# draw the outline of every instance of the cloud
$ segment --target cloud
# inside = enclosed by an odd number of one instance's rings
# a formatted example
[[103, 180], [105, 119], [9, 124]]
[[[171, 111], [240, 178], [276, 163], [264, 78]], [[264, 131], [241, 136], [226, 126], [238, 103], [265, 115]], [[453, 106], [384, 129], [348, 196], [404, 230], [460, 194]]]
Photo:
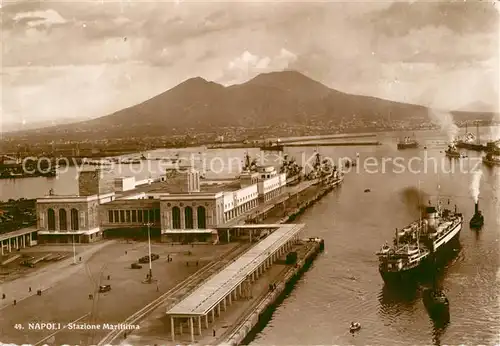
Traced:
[[298, 70], [327, 85], [343, 91], [415, 103], [426, 101], [425, 93], [431, 90], [437, 104], [449, 106], [454, 95], [460, 95], [460, 102], [496, 104], [498, 85], [498, 32], [492, 28], [491, 10], [481, 5], [416, 2], [412, 5], [377, 0], [361, 2], [316, 2], [312, 1], [288, 2], [185, 2], [180, 3], [131, 1], [112, 2], [99, 0], [79, 2], [69, 1], [52, 1], [5, 2], [2, 11], [2, 30], [3, 112], [23, 118], [82, 116], [101, 116], [158, 94], [188, 78], [198, 76], [227, 84], [244, 82], [259, 73], [287, 69]]
[[14, 21], [25, 21], [29, 27], [37, 27], [41, 26], [48, 27], [59, 24], [64, 24], [68, 22], [57, 12], [51, 9], [47, 9], [49, 10], [42, 11], [24, 12], [18, 13], [13, 17]]
[[419, 1], [408, 2], [398, 1], [393, 3], [388, 7], [377, 11], [373, 11], [367, 15], [367, 19], [374, 25], [378, 32], [384, 33], [389, 36], [405, 36], [412, 30], [424, 28], [428, 26], [435, 27], [445, 26], [450, 30], [459, 34], [465, 34], [483, 32], [488, 33], [497, 30], [498, 24], [498, 15], [492, 2], [488, 1]]
[[258, 74], [273, 71], [281, 71], [287, 69], [291, 64], [297, 60], [297, 56], [293, 53], [283, 48], [282, 47], [279, 54], [274, 57], [254, 55], [248, 51], [245, 51], [239, 56], [229, 62], [228, 66], [220, 80], [220, 82], [227, 84], [232, 84], [245, 82], [249, 79], [254, 77]]

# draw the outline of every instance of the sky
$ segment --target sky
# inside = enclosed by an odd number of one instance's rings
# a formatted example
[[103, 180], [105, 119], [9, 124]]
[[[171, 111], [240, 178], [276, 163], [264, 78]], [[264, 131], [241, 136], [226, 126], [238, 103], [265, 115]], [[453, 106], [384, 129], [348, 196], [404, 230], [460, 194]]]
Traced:
[[499, 111], [499, 10], [493, 3], [479, 0], [454, 2], [428, 1], [406, 2], [383, 0], [313, 2], [305, 1], [260, 1], [194, 2], [187, 0], [170, 1], [104, 0], [13, 1], [3, 0], [1, 22], [1, 125], [95, 118], [141, 102], [169, 89], [189, 78], [198, 76], [226, 85], [245, 82], [260, 73], [289, 69], [299, 71], [337, 90], [445, 109], [467, 109], [485, 111]]

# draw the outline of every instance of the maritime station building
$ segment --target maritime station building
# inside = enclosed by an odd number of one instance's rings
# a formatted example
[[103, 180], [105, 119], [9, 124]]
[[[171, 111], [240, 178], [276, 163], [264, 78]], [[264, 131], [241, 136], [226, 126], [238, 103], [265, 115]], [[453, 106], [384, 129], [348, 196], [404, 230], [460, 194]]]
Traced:
[[261, 167], [255, 172], [244, 172], [236, 179], [227, 181], [201, 180], [199, 172], [191, 167], [183, 167], [173, 170], [169, 170], [157, 181], [148, 180], [136, 182], [134, 177], [103, 179], [99, 171], [81, 171], [78, 180], [79, 194], [66, 196], [50, 194], [37, 200], [37, 243], [92, 243], [103, 238], [124, 237], [136, 238], [146, 236], [149, 231], [152, 237], [159, 237], [166, 242], [210, 242], [214, 243], [218, 241], [218, 228], [230, 225], [238, 216], [283, 193], [286, 182], [286, 174], [279, 174], [274, 167]]

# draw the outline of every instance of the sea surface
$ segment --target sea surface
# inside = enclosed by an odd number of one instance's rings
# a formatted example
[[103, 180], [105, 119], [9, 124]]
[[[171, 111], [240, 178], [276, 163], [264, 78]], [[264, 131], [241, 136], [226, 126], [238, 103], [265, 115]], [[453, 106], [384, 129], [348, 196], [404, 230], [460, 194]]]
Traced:
[[[481, 164], [479, 153], [465, 151], [470, 157], [457, 160], [446, 159], [443, 152], [447, 138], [437, 130], [416, 132], [417, 140], [428, 148], [396, 150], [397, 133], [379, 133], [376, 138], [384, 144], [377, 146], [355, 147], [319, 147], [320, 154], [335, 161], [342, 157], [359, 157], [359, 165], [346, 172], [343, 186], [325, 197], [295, 222], [305, 224], [306, 235], [325, 238], [325, 250], [301, 279], [286, 300], [277, 308], [268, 324], [249, 345], [418, 345], [445, 344], [490, 345], [499, 344], [500, 316], [499, 298], [500, 286], [500, 203], [498, 198], [500, 189], [500, 167], [490, 169]], [[419, 188], [432, 203], [439, 197], [452, 208], [456, 206], [466, 216], [456, 257], [450, 261], [440, 279], [450, 301], [451, 322], [444, 328], [437, 328], [429, 318], [422, 302], [420, 289], [406, 290], [385, 288], [377, 270], [378, 262], [375, 254], [386, 241], [391, 242], [395, 229], [403, 227], [418, 218], [415, 205], [405, 197], [404, 191], [409, 188]], [[52, 188], [56, 194], [73, 194], [77, 192], [77, 168], [74, 167], [52, 179], [37, 178], [12, 181], [0, 180], [2, 199], [23, 197], [32, 198], [44, 195]], [[204, 148], [186, 150], [158, 150], [149, 152], [150, 157], [177, 156], [186, 160], [192, 155], [195, 165], [224, 171], [216, 177], [230, 177], [236, 175], [246, 150], [208, 150]], [[467, 225], [475, 209], [471, 193], [471, 183], [476, 170], [481, 170], [479, 205], [485, 217], [485, 227], [480, 231], [471, 231]], [[156, 161], [148, 166], [132, 165], [115, 166], [109, 176], [137, 175], [140, 180], [162, 172]], [[286, 149], [288, 154], [304, 165], [312, 163], [315, 147], [295, 148]], [[266, 163], [277, 159], [272, 153], [260, 154], [257, 148], [248, 151], [254, 157], [259, 154]], [[359, 321], [363, 328], [352, 336], [347, 329], [352, 321]], [[206, 171], [206, 180], [217, 176]], [[490, 131], [484, 129], [484, 139]]]

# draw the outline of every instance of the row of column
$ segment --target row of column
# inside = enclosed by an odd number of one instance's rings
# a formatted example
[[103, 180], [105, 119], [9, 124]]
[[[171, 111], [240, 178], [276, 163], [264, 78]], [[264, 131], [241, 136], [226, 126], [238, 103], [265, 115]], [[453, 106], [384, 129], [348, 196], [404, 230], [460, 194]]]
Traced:
[[276, 189], [265, 194], [264, 197], [264, 202], [266, 202], [276, 197], [277, 197], [282, 194], [284, 187], [280, 187]]
[[224, 222], [226, 222], [250, 210], [258, 206], [258, 198], [251, 200], [231, 210], [224, 213]]
[[1, 253], [2, 257], [5, 254], [4, 249], [5, 248], [7, 249], [7, 253], [8, 253], [12, 252], [12, 248], [16, 250], [21, 248], [25, 248], [27, 246], [31, 246], [32, 237], [32, 233], [30, 232], [31, 233], [17, 236], [7, 239], [1, 241]]
[[176, 329], [177, 325], [180, 333], [178, 334], [183, 335], [183, 325], [187, 320], [187, 325], [191, 338], [191, 342], [195, 343], [195, 327], [196, 329], [196, 335], [202, 335], [202, 329], [209, 329], [209, 324], [214, 322], [216, 317], [220, 317], [222, 311], [226, 311], [228, 305], [231, 305], [233, 301], [242, 298], [252, 298], [251, 293], [251, 286], [256, 281], [280, 258], [288, 252], [299, 239], [299, 235], [296, 235], [284, 244], [278, 249], [267, 257], [264, 262], [260, 265], [251, 273], [247, 276], [246, 280], [239, 285], [225, 297], [207, 314], [203, 316], [196, 316], [184, 317], [170, 316], [171, 328], [171, 335], [172, 341], [175, 341]]

